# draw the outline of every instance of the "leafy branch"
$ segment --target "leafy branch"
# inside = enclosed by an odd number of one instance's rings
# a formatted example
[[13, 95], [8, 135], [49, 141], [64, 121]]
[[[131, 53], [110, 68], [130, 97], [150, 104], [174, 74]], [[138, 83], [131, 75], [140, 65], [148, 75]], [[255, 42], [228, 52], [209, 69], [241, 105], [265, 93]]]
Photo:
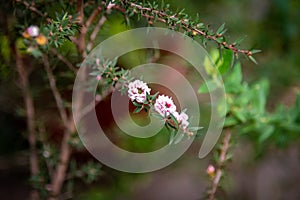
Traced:
[[259, 50], [254, 50], [241, 49], [237, 46], [241, 43], [242, 39], [239, 39], [232, 43], [228, 42], [225, 36], [226, 29], [225, 28], [225, 24], [223, 24], [215, 31], [209, 29], [208, 25], [199, 22], [199, 18], [198, 14], [195, 20], [187, 14], [182, 10], [178, 12], [174, 12], [169, 9], [169, 4], [164, 5], [163, 1], [160, 6], [157, 2], [149, 3], [151, 2], [141, 3], [137, 1], [120, 0], [115, 2], [114, 8], [122, 12], [129, 18], [136, 14], [139, 20], [142, 16], [147, 19], [149, 25], [153, 25], [154, 22], [160, 22], [164, 23], [172, 30], [177, 30], [175, 31], [183, 30], [185, 34], [191, 37], [199, 37], [201, 40], [203, 45], [206, 46], [207, 41], [212, 41], [218, 45], [220, 52], [224, 49], [228, 49], [232, 51], [234, 55], [237, 59], [239, 54], [244, 55], [252, 61], [256, 63], [256, 61], [252, 55], [258, 53], [261, 51]]

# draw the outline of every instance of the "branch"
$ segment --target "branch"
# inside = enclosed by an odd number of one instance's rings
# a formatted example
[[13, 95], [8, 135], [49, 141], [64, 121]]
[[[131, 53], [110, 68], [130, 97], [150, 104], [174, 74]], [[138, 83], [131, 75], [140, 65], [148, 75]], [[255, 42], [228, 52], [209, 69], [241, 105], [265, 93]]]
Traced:
[[[39, 174], [39, 169], [38, 154], [36, 144], [36, 140], [35, 119], [35, 109], [33, 100], [32, 96], [30, 92], [30, 87], [28, 77], [28, 72], [25, 67], [22, 58], [19, 54], [17, 48], [14, 48], [14, 51], [16, 59], [16, 65], [20, 80], [20, 87], [23, 94], [23, 99], [25, 104], [26, 114], [27, 124], [28, 134], [28, 138], [30, 149], [30, 168], [31, 176], [35, 176]], [[36, 189], [31, 194], [31, 199], [39, 199], [39, 195]]]
[[67, 65], [68, 68], [69, 66], [69, 69], [75, 73], [77, 73], [78, 70], [77, 69], [72, 63], [59, 53], [56, 49], [52, 48], [50, 49], [53, 54], [57, 56], [57, 58]]
[[21, 3], [24, 5], [25, 5], [26, 8], [41, 16], [42, 17], [44, 17], [48, 15], [45, 13], [40, 12], [34, 5], [30, 5], [28, 2], [20, 0], [15, 0], [16, 2]]
[[68, 128], [68, 120], [67, 113], [65, 109], [63, 104], [63, 100], [56, 85], [56, 80], [54, 76], [51, 68], [49, 62], [47, 55], [43, 55], [43, 57], [42, 57], [45, 70], [47, 74], [47, 76], [49, 80], [49, 84], [55, 99], [56, 103], [58, 109], [62, 120], [65, 127]]
[[[176, 14], [167, 14], [167, 12], [161, 11], [156, 9], [145, 7], [141, 5], [125, 0], [121, 1], [123, 3], [130, 7], [134, 13], [139, 14], [144, 17], [148, 19], [148, 23], [151, 24], [156, 20], [164, 23], [168, 24], [171, 29], [175, 29], [173, 28], [178, 25], [177, 22], [187, 31], [192, 33], [193, 36], [199, 35], [209, 40], [213, 41], [220, 47], [231, 50], [236, 56], [238, 53], [246, 55], [248, 57], [252, 56], [253, 53], [251, 51], [237, 48], [235, 43], [230, 44], [223, 40], [224, 36], [221, 34], [213, 34], [207, 33], [210, 31], [205, 30], [201, 30], [191, 23], [190, 23], [188, 19], [177, 17], [181, 14], [174, 13]], [[126, 9], [125, 9], [118, 5], [117, 5], [113, 8], [124, 13], [126, 13]]]
[[88, 29], [97, 15], [100, 13], [101, 9], [101, 7], [99, 6], [96, 8], [95, 9], [88, 19], [85, 24], [86, 28]]
[[85, 44], [85, 37], [87, 32], [87, 28], [85, 27], [84, 18], [84, 12], [83, 7], [84, 5], [83, 0], [77, 0], [77, 7], [78, 17], [77, 17], [79, 25], [81, 25], [80, 33], [76, 39], [76, 43], [79, 54], [83, 55], [82, 56], [82, 58], [84, 58], [86, 57]]
[[106, 18], [103, 14], [102, 16], [99, 20], [92, 33], [91, 33], [89, 42], [87, 46], [87, 51], [89, 52], [92, 48], [93, 47], [93, 43], [100, 29], [106, 20]]
[[225, 135], [223, 139], [220, 156], [218, 161], [217, 166], [216, 174], [213, 179], [213, 181], [212, 188], [209, 193], [209, 200], [214, 200], [215, 198], [215, 194], [217, 190], [219, 183], [223, 173], [222, 170], [227, 159], [227, 156], [228, 150], [230, 147], [231, 131], [230, 129], [226, 129], [225, 131]]
[[69, 142], [71, 134], [70, 130], [66, 129], [64, 133], [64, 135], [61, 146], [59, 157], [59, 162], [54, 174], [53, 174], [52, 178], [51, 187], [52, 193], [52, 197], [49, 198], [49, 200], [57, 200], [57, 196], [60, 194], [62, 187], [64, 181], [66, 176], [66, 172], [69, 165], [69, 161], [71, 154], [71, 149], [69, 145]]

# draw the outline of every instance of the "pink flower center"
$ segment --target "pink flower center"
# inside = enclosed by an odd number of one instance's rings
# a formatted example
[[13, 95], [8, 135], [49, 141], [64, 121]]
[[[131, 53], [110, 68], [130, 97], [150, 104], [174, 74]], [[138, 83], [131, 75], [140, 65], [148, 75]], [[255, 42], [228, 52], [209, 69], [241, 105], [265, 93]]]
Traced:
[[171, 104], [167, 103], [165, 103], [165, 106], [168, 108], [172, 107], [171, 106]]

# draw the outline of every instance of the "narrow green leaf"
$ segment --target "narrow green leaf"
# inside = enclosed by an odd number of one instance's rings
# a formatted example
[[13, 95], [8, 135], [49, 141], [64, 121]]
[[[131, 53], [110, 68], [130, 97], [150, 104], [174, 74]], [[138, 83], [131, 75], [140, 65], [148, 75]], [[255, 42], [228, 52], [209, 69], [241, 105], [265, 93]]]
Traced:
[[232, 63], [233, 56], [233, 52], [231, 50], [223, 49], [221, 52], [222, 57], [220, 57], [220, 61], [217, 66], [218, 66], [218, 69], [221, 74], [224, 74], [225, 73], [230, 69], [233, 62]]
[[252, 55], [253, 54], [260, 53], [261, 51], [262, 50], [258, 50], [254, 49], [255, 50], [251, 50]]
[[253, 56], [249, 56], [249, 59], [256, 64], [259, 64], [257, 62]]
[[175, 135], [175, 131], [173, 128], [170, 133], [170, 136], [169, 145], [173, 144]]
[[238, 124], [238, 121], [233, 117], [226, 117], [224, 125], [224, 127], [228, 127], [233, 126]]
[[154, 111], [153, 110], [153, 113], [151, 109], [150, 115], [154, 117], [158, 118], [162, 120], [164, 119], [161, 115]]
[[177, 120], [173, 114], [171, 113], [170, 115], [171, 119], [175, 124], [175, 128], [178, 129], [179, 125], [179, 124]]
[[232, 112], [237, 119], [244, 123], [245, 123], [247, 119], [246, 118], [244, 114], [244, 111], [239, 109], [240, 110], [233, 110]]
[[160, 92], [156, 92], [153, 96], [152, 94], [151, 100], [155, 100], [157, 97], [159, 93]]
[[132, 102], [133, 104], [134, 105], [138, 107], [141, 107], [143, 105], [138, 103], [139, 102], [134, 101]]
[[228, 76], [225, 83], [226, 83], [238, 86], [240, 83], [241, 85], [242, 79], [242, 72], [240, 63], [236, 63], [233, 68], [231, 72]]
[[184, 134], [182, 133], [180, 134], [176, 137], [176, 138], [174, 142], [174, 144], [179, 144], [177, 143], [181, 142], [184, 137]]
[[144, 108], [142, 107], [137, 107], [134, 111], [133, 113], [138, 113]]
[[232, 44], [236, 45], [239, 45], [247, 36], [243, 36], [239, 38]]
[[161, 9], [162, 11], [165, 7], [165, 3], [164, 0], [162, 0], [161, 3]]
[[196, 132], [194, 131], [198, 131], [204, 128], [202, 127], [191, 127], [190, 126], [189, 131]]
[[218, 29], [216, 32], [218, 34], [219, 34], [224, 30], [225, 24], [224, 22]]
[[259, 137], [259, 143], [261, 143], [268, 139], [272, 134], [274, 130], [274, 126], [270, 125], [266, 125], [262, 127], [260, 133], [261, 131], [261, 135]]

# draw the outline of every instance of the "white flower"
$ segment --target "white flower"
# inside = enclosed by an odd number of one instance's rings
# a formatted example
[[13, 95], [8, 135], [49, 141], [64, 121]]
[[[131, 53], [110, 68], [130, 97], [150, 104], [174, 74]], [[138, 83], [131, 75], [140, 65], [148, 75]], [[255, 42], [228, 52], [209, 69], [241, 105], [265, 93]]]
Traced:
[[39, 34], [39, 27], [35, 26], [36, 25], [32, 25], [28, 27], [26, 31], [27, 31], [28, 34], [32, 37], [37, 37]]
[[169, 97], [164, 95], [159, 95], [155, 102], [154, 107], [157, 112], [164, 117], [170, 115], [171, 112], [172, 114], [175, 112], [176, 112], [176, 107], [172, 99], [172, 98]]
[[134, 81], [129, 83], [128, 88], [128, 97], [132, 100], [130, 101], [134, 101], [134, 100], [140, 103], [142, 103], [146, 101], [146, 96], [148, 92], [150, 94], [151, 89], [147, 86], [147, 84], [140, 80], [136, 80]]
[[177, 120], [181, 127], [185, 129], [187, 128], [189, 124], [188, 119], [189, 118], [187, 114], [185, 112], [181, 112], [180, 114], [177, 112], [173, 112], [175, 113], [172, 113]]

